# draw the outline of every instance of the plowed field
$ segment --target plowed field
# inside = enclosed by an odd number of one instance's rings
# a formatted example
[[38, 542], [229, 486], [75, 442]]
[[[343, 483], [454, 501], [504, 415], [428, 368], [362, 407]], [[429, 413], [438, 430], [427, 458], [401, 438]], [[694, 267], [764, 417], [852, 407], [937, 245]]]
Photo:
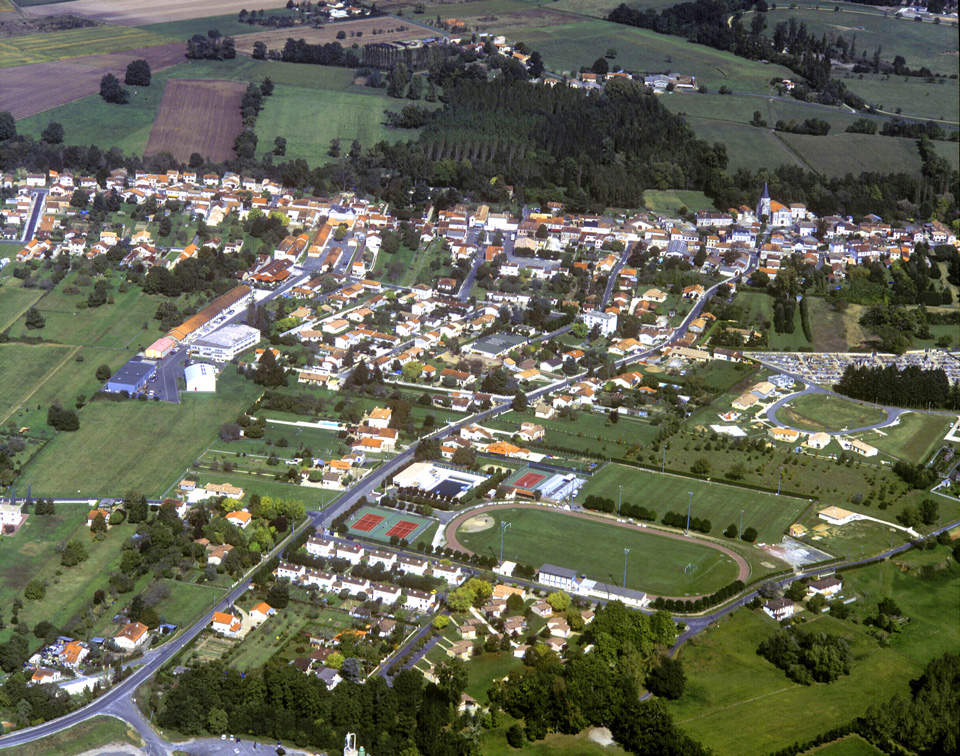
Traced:
[[150, 134], [145, 153], [150, 155], [165, 151], [170, 152], [178, 161], [187, 162], [191, 154], [196, 152], [213, 161], [223, 161], [234, 157], [233, 142], [242, 127], [240, 108], [241, 99], [247, 85], [243, 82], [208, 80], [184, 80], [167, 81], [156, 122]]
[[[167, 0], [162, 3], [147, 3], [142, 0], [75, 0], [68, 2], [22, 8], [24, 13], [31, 16], [58, 14], [71, 14], [131, 26], [142, 25], [236, 13], [250, 4], [243, 0]], [[274, 3], [279, 7], [285, 3]]]

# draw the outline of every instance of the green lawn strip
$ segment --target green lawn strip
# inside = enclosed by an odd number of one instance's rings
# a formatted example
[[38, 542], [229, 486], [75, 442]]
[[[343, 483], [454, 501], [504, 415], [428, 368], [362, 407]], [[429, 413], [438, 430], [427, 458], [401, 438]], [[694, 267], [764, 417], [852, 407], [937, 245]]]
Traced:
[[810, 431], [839, 431], [851, 428], [858, 428], [882, 422], [887, 418], [886, 412], [882, 409], [846, 400], [829, 394], [808, 394], [796, 398], [780, 408], [777, 413], [778, 420], [792, 426]]
[[920, 464], [926, 461], [930, 454], [944, 442], [944, 437], [956, 418], [944, 416], [911, 412], [900, 415], [898, 424], [881, 429], [858, 434], [857, 437], [877, 448], [882, 452], [898, 459], [902, 459], [913, 464]]
[[126, 490], [137, 489], [149, 496], [160, 495], [176, 482], [186, 466], [214, 442], [221, 424], [231, 421], [251, 403], [260, 392], [260, 388], [229, 370], [220, 375], [216, 394], [201, 396], [184, 396], [180, 405], [161, 402], [93, 402], [80, 411], [81, 427], [79, 431], [59, 434], [27, 466], [19, 485], [33, 484], [33, 495], [53, 496], [77, 493], [122, 495]]
[[[572, 568], [598, 581], [622, 583], [624, 568], [624, 548], [632, 549], [627, 564], [627, 587], [670, 596], [678, 596], [711, 593], [736, 579], [738, 570], [733, 560], [708, 546], [666, 538], [638, 528], [628, 528], [569, 516], [549, 509], [514, 509], [507, 506], [494, 514], [497, 520], [512, 523], [504, 540], [504, 557], [539, 566], [545, 562]], [[500, 529], [496, 527], [474, 533], [459, 532], [457, 536], [463, 545], [476, 553], [499, 555]]]
[[123, 721], [109, 716], [96, 716], [60, 732], [19, 745], [0, 748], [0, 753], [9, 753], [18, 756], [77, 756], [91, 750], [117, 743], [128, 744], [139, 747], [143, 741], [132, 727]]
[[712, 201], [701, 192], [681, 190], [646, 190], [644, 194], [644, 205], [655, 213], [667, 215], [677, 212], [681, 207], [685, 207], [689, 210], [713, 210]]
[[[226, 473], [218, 471], [204, 471], [198, 474], [188, 473], [187, 477], [196, 480], [201, 487], [209, 483], [228, 483], [242, 488], [246, 493], [246, 497], [255, 494], [290, 500], [298, 500], [303, 502], [307, 509], [314, 510], [330, 504], [340, 493], [336, 491], [325, 490], [274, 481], [272, 476], [266, 477], [236, 472]], [[288, 467], [284, 466], [271, 469], [285, 472]]]
[[0, 423], [4, 422], [28, 399], [34, 396], [38, 389], [48, 377], [56, 372], [68, 360], [75, 349], [67, 346], [45, 344], [33, 345], [14, 343], [0, 344]]
[[[686, 512], [689, 492], [693, 492], [692, 503], [692, 516], [709, 519], [714, 525], [710, 535], [718, 536], [730, 523], [739, 523], [741, 509], [745, 510], [743, 518], [744, 528], [751, 526], [757, 529], [760, 542], [779, 542], [782, 534], [809, 505], [806, 501], [721, 484], [640, 470], [622, 465], [610, 464], [588, 479], [577, 499], [581, 501], [591, 494], [618, 501], [619, 487], [623, 486], [623, 501], [654, 508], [660, 520], [667, 511]], [[668, 452], [668, 464], [671, 456]]]

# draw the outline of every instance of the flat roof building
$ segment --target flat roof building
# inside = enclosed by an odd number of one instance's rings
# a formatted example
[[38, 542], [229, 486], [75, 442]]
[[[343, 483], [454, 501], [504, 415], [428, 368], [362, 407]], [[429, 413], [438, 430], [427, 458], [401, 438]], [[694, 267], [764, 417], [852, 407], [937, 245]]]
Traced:
[[252, 298], [252, 288], [245, 285], [240, 285], [216, 299], [212, 303], [171, 331], [168, 336], [178, 342], [196, 337], [200, 331], [213, 323], [224, 314], [245, 303]]
[[118, 370], [105, 384], [105, 390], [114, 393], [120, 393], [126, 390], [131, 396], [141, 390], [156, 373], [156, 362], [148, 360], [135, 358], [129, 361]]
[[244, 351], [253, 347], [260, 341], [261, 335], [258, 329], [245, 325], [230, 325], [219, 329], [196, 341], [191, 346], [191, 352], [199, 356], [211, 359], [220, 362], [228, 362]]
[[160, 359], [168, 355], [174, 348], [177, 343], [168, 337], [162, 337], [149, 346], [145, 351], [145, 356], [150, 359]]

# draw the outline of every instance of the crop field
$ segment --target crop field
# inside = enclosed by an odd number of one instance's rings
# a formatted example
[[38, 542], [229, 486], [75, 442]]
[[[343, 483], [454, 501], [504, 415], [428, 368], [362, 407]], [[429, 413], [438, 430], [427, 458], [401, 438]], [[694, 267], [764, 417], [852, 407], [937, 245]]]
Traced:
[[957, 124], [960, 108], [960, 91], [955, 80], [938, 80], [934, 83], [928, 83], [925, 79], [917, 77], [901, 78], [864, 75], [863, 78], [844, 78], [844, 83], [853, 91], [882, 110], [892, 115], [898, 107], [902, 109], [903, 114], [919, 118], [929, 118], [948, 121]]
[[728, 157], [728, 171], [734, 171], [740, 168], [755, 170], [786, 165], [806, 167], [800, 158], [783, 144], [773, 132], [768, 129], [759, 129], [745, 124], [690, 115], [687, 119], [688, 124], [693, 128], [697, 136], [710, 142], [721, 142], [726, 146]]
[[325, 44], [337, 41], [339, 33], [346, 33], [347, 37], [342, 43], [346, 46], [369, 43], [387, 43], [438, 36], [442, 31], [429, 31], [420, 26], [388, 16], [327, 24], [324, 28], [299, 27], [282, 29], [263, 29], [252, 26], [249, 33], [236, 36], [236, 49], [238, 53], [252, 54], [254, 42], [261, 41], [270, 49], [282, 49], [287, 40], [292, 37], [305, 40], [308, 44]]
[[[624, 567], [624, 548], [630, 548], [627, 563], [627, 587], [670, 596], [696, 595], [712, 592], [737, 579], [738, 567], [732, 558], [706, 545], [668, 538], [649, 531], [579, 518], [545, 508], [517, 509], [506, 506], [496, 512], [497, 520], [512, 523], [504, 538], [504, 559], [515, 559], [538, 566], [543, 563], [557, 564], [574, 569], [598, 581], [622, 584]], [[500, 528], [495, 526], [482, 531], [470, 533], [461, 530], [456, 537], [465, 547], [477, 553], [499, 556]]]
[[[822, 616], [803, 625], [812, 632], [820, 631], [848, 638], [855, 659], [851, 673], [828, 685], [801, 686], [788, 680], [784, 673], [755, 653], [758, 643], [776, 630], [776, 624], [762, 613], [743, 610], [703, 633], [680, 651], [688, 683], [683, 699], [667, 705], [678, 724], [692, 736], [708, 744], [721, 756], [749, 753], [766, 753], [810, 738], [864, 713], [869, 705], [883, 703], [896, 693], [909, 694], [908, 681], [917, 676], [928, 661], [960, 644], [960, 625], [956, 623], [960, 568], [949, 561], [947, 550], [939, 549], [929, 556], [947, 565], [934, 580], [921, 580], [910, 563], [888, 562], [844, 573], [844, 591], [860, 595], [863, 611], [887, 595], [899, 604], [911, 621], [889, 639], [889, 647], [881, 647], [860, 624]], [[764, 722], [764, 727], [744, 727], [744, 721]], [[926, 561], [926, 554], [916, 557]]]
[[416, 137], [417, 130], [389, 130], [384, 123], [384, 110], [398, 105], [382, 96], [379, 90], [321, 91], [287, 85], [278, 84], [272, 96], [266, 99], [264, 108], [257, 120], [256, 132], [262, 153], [272, 151], [275, 137], [285, 137], [287, 142], [285, 159], [304, 158], [312, 167], [332, 160], [327, 154], [331, 139], [338, 138], [342, 140], [342, 154], [346, 154], [353, 140], [358, 140], [365, 149], [382, 140], [393, 142]]
[[922, 464], [943, 440], [952, 423], [956, 421], [955, 417], [910, 412], [900, 416], [898, 424], [882, 429], [859, 434], [859, 438], [876, 447], [882, 452], [914, 464]]
[[14, 343], [0, 344], [0, 423], [4, 423], [21, 404], [31, 397], [41, 384], [62, 365], [67, 361], [76, 350], [72, 347], [46, 344], [30, 345]]
[[814, 108], [795, 100], [773, 96], [765, 98], [727, 95], [711, 92], [702, 94], [698, 92], [675, 92], [668, 96], [661, 97], [661, 103], [671, 111], [683, 113], [692, 118], [702, 118], [746, 124], [750, 124], [756, 111], [760, 112], [762, 118], [771, 130], [778, 120], [801, 122], [810, 117], [830, 122], [833, 133], [841, 131], [858, 119], [859, 115], [836, 109]]
[[41, 5], [34, 0], [20, 4], [35, 6], [23, 9], [27, 15], [47, 15], [69, 13], [89, 18], [94, 18], [108, 22], [130, 26], [158, 23], [226, 14], [237, 14], [240, 10], [250, 5], [242, 0], [205, 0], [201, 3], [194, 0], [169, 0], [163, 3], [144, 3], [140, 0], [74, 0], [65, 3]]
[[540, 50], [549, 71], [577, 71], [582, 66], [590, 66], [602, 52], [611, 47], [618, 51], [616, 63], [629, 71], [677, 71], [693, 75], [713, 91], [723, 84], [736, 91], [767, 94], [770, 90], [769, 81], [773, 76], [789, 78], [791, 74], [783, 67], [744, 60], [731, 54], [691, 43], [681, 38], [598, 20], [584, 20], [571, 16], [572, 23], [525, 30], [519, 37], [532, 49]]
[[885, 411], [874, 407], [842, 399], [833, 395], [821, 394], [808, 394], [799, 397], [780, 408], [777, 413], [778, 419], [786, 424], [808, 431], [838, 431], [872, 425], [884, 421], [887, 416]]
[[[105, 73], [112, 73], [122, 79], [127, 64], [134, 59], [145, 59], [150, 63], [156, 84], [158, 71], [183, 61], [184, 44], [178, 43], [132, 49], [122, 53], [110, 53], [14, 67], [0, 68], [0, 109], [9, 110], [18, 120], [96, 94], [95, 100], [102, 105], [99, 111], [89, 114], [89, 119], [96, 124], [86, 127], [91, 136], [100, 138], [106, 146], [124, 146], [116, 142], [114, 129], [106, 130], [102, 126], [107, 119], [119, 121], [119, 106], [107, 104], [98, 96], [100, 79]], [[42, 121], [38, 118], [35, 132], [29, 120], [18, 123], [18, 130], [38, 136], [49, 120], [57, 120], [65, 126], [68, 139], [79, 138], [81, 133], [74, 119], [87, 117], [87, 111], [83, 109], [48, 114]], [[151, 88], [131, 88], [131, 103], [122, 107], [123, 119], [131, 115], [131, 106], [136, 104], [139, 96], [150, 92]], [[36, 81], [43, 81], [45, 85], [39, 89], [36, 85]], [[81, 144], [97, 143], [86, 139]]]
[[759, 542], [779, 542], [782, 534], [809, 505], [806, 501], [719, 484], [640, 470], [621, 465], [610, 464], [587, 480], [578, 497], [580, 501], [592, 494], [618, 501], [619, 487], [623, 487], [623, 500], [655, 509], [659, 520], [667, 511], [686, 512], [689, 492], [693, 492], [691, 516], [709, 519], [713, 526], [712, 535], [717, 535], [731, 523], [739, 523], [740, 509], [744, 510], [743, 520], [744, 528], [752, 526], [759, 532]]
[[[855, 35], [857, 50], [866, 50], [869, 57], [878, 46], [882, 49], [881, 58], [892, 62], [896, 55], [904, 56], [908, 67], [915, 69], [926, 67], [935, 73], [958, 74], [957, 41], [957, 29], [947, 24], [933, 25], [874, 13], [834, 11], [832, 7], [821, 10], [780, 7], [770, 10], [767, 16], [767, 36], [772, 35], [775, 25], [791, 18], [806, 25], [807, 30], [817, 38], [824, 34], [830, 37], [842, 35], [849, 43]], [[748, 26], [751, 20], [749, 12], [742, 22]]]
[[247, 408], [259, 392], [258, 387], [228, 370], [219, 380], [216, 395], [185, 396], [182, 404], [174, 405], [162, 402], [98, 402], [87, 405], [79, 414], [81, 425], [80, 431], [59, 434], [27, 466], [18, 485], [33, 484], [34, 495], [53, 496], [81, 492], [99, 495], [109, 492], [118, 496], [131, 489], [137, 489], [151, 497], [159, 495], [168, 489], [194, 460], [216, 439], [219, 427]]
[[827, 177], [843, 176], [848, 173], [858, 174], [865, 171], [900, 172], [917, 175], [920, 169], [920, 161], [914, 140], [857, 134], [840, 133], [821, 137], [817, 136], [788, 134], [778, 135], [787, 145], [796, 150], [813, 170]]
[[99, 26], [18, 37], [0, 40], [0, 67], [16, 66], [98, 54], [118, 52], [137, 48], [168, 44], [176, 40], [140, 30], [114, 26]]
[[152, 155], [168, 151], [180, 162], [186, 162], [192, 153], [197, 152], [209, 160], [218, 162], [234, 158], [233, 142], [242, 129], [240, 105], [246, 87], [242, 82], [174, 79], [167, 82], [157, 117], [146, 146], [145, 155]]
[[[260, 29], [258, 26], [239, 22], [237, 12], [221, 15], [215, 15], [149, 24], [140, 27], [147, 31], [185, 40], [196, 34], [206, 34], [209, 29], [216, 29], [222, 34], [226, 36], [249, 34]], [[285, 15], [296, 14], [295, 10], [288, 10], [282, 7], [265, 10], [266, 15]]]

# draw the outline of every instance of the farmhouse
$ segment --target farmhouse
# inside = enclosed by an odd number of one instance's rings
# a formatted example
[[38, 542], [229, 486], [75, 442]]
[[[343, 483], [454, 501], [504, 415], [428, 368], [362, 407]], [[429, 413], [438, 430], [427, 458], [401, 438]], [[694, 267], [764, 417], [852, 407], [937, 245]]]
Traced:
[[767, 602], [763, 607], [763, 611], [776, 620], [782, 620], [793, 616], [796, 611], [796, 604], [788, 599], [782, 598]]

